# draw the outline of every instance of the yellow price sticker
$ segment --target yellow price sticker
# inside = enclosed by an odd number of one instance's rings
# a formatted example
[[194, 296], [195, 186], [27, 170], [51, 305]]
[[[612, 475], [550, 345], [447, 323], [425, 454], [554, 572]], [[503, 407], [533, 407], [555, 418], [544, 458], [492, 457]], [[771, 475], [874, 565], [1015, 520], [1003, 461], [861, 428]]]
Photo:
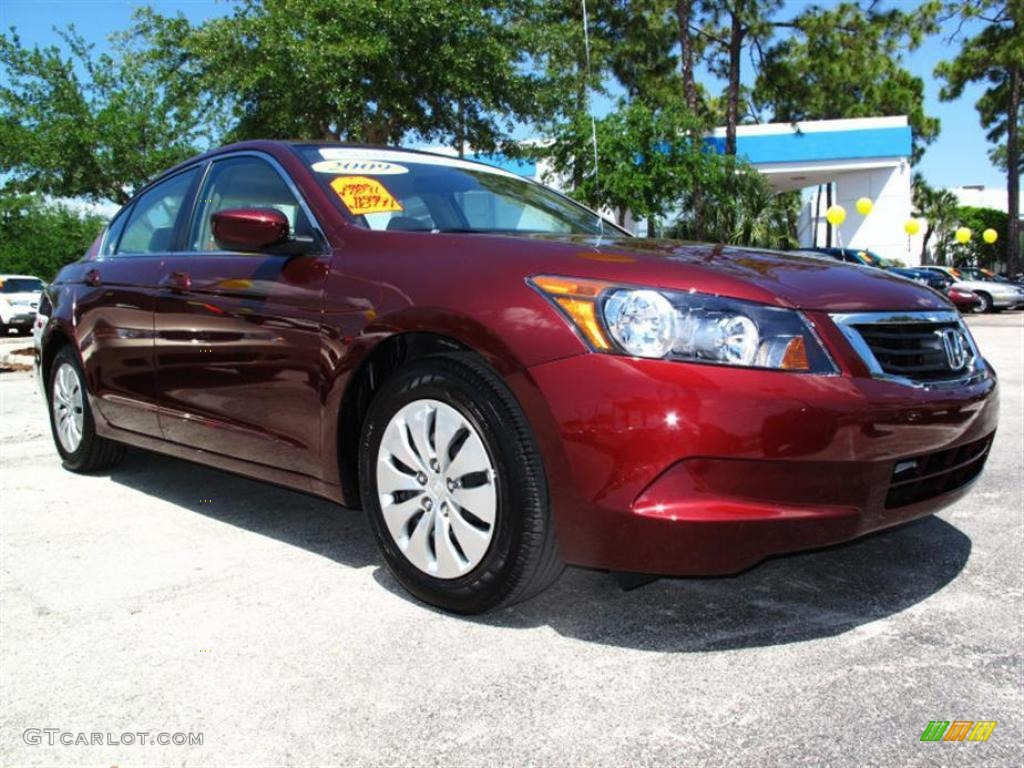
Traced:
[[341, 199], [350, 212], [354, 215], [402, 211], [403, 207], [391, 194], [381, 182], [375, 179], [364, 176], [342, 176], [331, 181], [331, 186]]

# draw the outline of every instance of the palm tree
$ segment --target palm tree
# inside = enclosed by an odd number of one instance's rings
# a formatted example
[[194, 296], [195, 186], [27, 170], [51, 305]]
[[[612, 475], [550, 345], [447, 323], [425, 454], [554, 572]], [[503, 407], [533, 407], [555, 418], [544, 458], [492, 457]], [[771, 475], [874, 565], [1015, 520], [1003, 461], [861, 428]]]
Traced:
[[928, 224], [922, 242], [922, 248], [920, 258], [922, 265], [931, 262], [928, 246], [933, 234], [936, 234], [935, 247], [936, 264], [945, 264], [950, 234], [958, 218], [959, 200], [950, 190], [932, 188], [919, 173], [913, 176], [913, 190], [914, 216], [924, 218]]

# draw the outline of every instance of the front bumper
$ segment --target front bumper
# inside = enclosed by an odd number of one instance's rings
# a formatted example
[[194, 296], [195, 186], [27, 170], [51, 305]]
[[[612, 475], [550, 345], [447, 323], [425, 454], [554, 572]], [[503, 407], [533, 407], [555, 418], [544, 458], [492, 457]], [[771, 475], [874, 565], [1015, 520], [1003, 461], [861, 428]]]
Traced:
[[6, 319], [3, 320], [3, 324], [9, 328], [28, 329], [32, 327], [36, 318], [36, 310], [26, 311], [20, 311], [11, 315]]
[[831, 544], [930, 514], [961, 497], [982, 468], [999, 418], [995, 377], [954, 390], [926, 390], [860, 376], [817, 376], [587, 354], [537, 366], [529, 372], [542, 397], [527, 408], [532, 420], [548, 423], [538, 433], [545, 460], [563, 558], [570, 564], [664, 575], [701, 575], [739, 572], [770, 555]]

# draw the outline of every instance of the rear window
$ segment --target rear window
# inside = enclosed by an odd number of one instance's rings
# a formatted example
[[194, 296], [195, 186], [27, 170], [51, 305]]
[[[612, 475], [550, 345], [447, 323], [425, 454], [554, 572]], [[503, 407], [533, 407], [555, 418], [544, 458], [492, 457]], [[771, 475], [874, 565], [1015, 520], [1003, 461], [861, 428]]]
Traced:
[[297, 148], [322, 185], [350, 221], [367, 229], [392, 231], [521, 234], [582, 234], [624, 236], [629, 234], [582, 206], [543, 186], [497, 168], [438, 155], [348, 147], [303, 145]]
[[43, 290], [44, 284], [40, 279], [34, 278], [0, 278], [0, 293], [9, 294], [31, 292], [39, 292]]

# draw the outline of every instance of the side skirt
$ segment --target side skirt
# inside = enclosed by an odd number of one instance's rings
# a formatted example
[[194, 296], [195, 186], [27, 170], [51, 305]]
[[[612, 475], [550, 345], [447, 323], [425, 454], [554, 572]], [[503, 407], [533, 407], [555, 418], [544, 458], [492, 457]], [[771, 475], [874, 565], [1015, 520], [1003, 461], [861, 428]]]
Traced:
[[96, 419], [96, 430], [101, 436], [136, 447], [226, 471], [249, 478], [324, 498], [344, 506], [341, 485], [327, 483], [302, 474], [258, 464], [193, 447], [113, 427]]

